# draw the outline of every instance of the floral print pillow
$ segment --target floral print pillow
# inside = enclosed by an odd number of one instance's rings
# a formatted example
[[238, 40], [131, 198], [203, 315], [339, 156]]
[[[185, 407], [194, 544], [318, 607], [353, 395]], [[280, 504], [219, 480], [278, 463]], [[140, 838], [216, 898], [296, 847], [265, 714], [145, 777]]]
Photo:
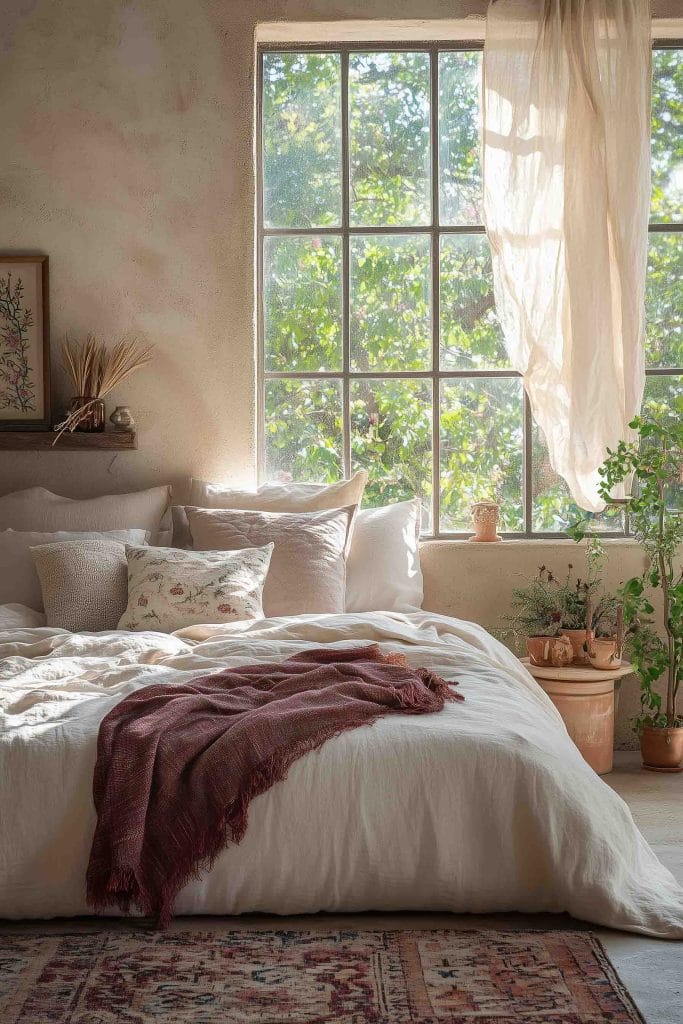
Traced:
[[126, 610], [118, 623], [118, 629], [134, 631], [148, 630], [168, 633], [194, 624], [217, 623], [263, 618], [262, 593], [274, 545], [270, 543], [266, 546], [229, 551], [206, 551], [198, 552], [169, 548], [126, 545], [128, 567], [128, 601]]

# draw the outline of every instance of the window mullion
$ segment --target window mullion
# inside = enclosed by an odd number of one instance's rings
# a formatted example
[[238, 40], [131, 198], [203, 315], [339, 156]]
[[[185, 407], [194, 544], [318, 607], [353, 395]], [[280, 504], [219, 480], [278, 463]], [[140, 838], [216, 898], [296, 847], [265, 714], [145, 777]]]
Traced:
[[523, 526], [524, 534], [530, 537], [533, 533], [533, 421], [530, 401], [526, 390], [523, 386]]
[[342, 414], [343, 436], [343, 472], [345, 477], [351, 476], [350, 396], [349, 372], [350, 368], [350, 277], [349, 236], [350, 208], [349, 119], [349, 50], [341, 52], [341, 108], [342, 130], [342, 323]]
[[438, 95], [438, 73], [439, 67], [438, 52], [433, 48], [430, 53], [430, 132], [431, 154], [431, 264], [432, 287], [431, 291], [432, 315], [432, 370], [434, 374], [432, 392], [432, 534], [438, 537], [440, 530], [440, 382], [439, 378], [440, 360], [440, 276], [439, 235], [438, 226], [440, 221], [439, 202], [438, 118], [439, 114]]

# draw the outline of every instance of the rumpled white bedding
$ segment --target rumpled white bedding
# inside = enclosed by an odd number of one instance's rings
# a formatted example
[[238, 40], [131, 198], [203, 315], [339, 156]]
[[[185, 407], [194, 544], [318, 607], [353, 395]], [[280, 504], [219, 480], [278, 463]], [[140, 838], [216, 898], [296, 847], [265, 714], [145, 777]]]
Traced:
[[479, 626], [429, 613], [374, 613], [276, 619], [187, 629], [176, 634], [128, 633], [72, 634], [50, 628], [23, 627], [16, 613], [0, 630], [0, 916], [13, 918], [87, 914], [84, 879], [95, 820], [91, 789], [99, 721], [126, 693], [154, 682], [179, 682], [232, 665], [284, 658], [301, 649], [327, 644], [343, 647], [374, 640], [459, 683], [466, 700], [427, 716], [389, 715], [369, 726], [346, 732], [295, 763], [286, 779], [252, 802], [248, 832], [241, 845], [224, 850], [211, 870], [182, 890], [175, 907], [178, 914], [230, 914], [253, 911], [293, 914], [326, 910], [568, 911], [578, 918], [661, 937], [683, 937], [683, 891], [641, 837], [624, 802], [587, 766], [570, 740], [553, 705], [516, 659]]

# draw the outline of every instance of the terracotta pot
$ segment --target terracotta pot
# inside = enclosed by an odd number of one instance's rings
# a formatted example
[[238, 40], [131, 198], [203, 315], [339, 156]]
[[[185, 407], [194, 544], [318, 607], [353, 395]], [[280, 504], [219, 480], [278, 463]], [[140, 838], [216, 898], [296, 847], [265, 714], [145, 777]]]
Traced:
[[544, 666], [563, 667], [569, 665], [573, 660], [573, 650], [570, 640], [562, 635], [557, 637], [537, 637], [527, 638], [526, 644], [529, 657], [532, 664], [538, 666]]
[[683, 771], [683, 727], [659, 728], [644, 726], [641, 734], [640, 742], [643, 767], [669, 771]]
[[621, 663], [621, 655], [619, 649], [619, 644], [615, 637], [614, 638], [592, 639], [588, 644], [588, 659], [592, 667], [599, 670], [608, 671], [620, 667]]
[[475, 534], [468, 540], [472, 542], [498, 542], [502, 539], [497, 534], [497, 527], [499, 519], [499, 505], [494, 502], [482, 502], [472, 504], [472, 512]]
[[572, 646], [574, 657], [574, 663], [587, 665], [589, 662], [588, 654], [584, 647], [588, 636], [588, 640], [593, 640], [595, 635], [593, 630], [587, 631], [584, 629], [562, 629], [560, 635], [565, 636], [569, 639]]

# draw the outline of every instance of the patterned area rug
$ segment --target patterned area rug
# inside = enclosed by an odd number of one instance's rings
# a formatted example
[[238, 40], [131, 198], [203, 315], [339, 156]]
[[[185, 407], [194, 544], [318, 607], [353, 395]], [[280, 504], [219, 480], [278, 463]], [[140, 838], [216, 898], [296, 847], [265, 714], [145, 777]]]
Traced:
[[5, 1024], [219, 1024], [321, 1024], [332, 1021], [342, 1024], [511, 1024], [642, 1024], [642, 1020], [595, 937], [583, 931], [353, 931], [185, 931], [151, 932], [139, 929], [53, 934], [0, 934], [0, 1020]]

